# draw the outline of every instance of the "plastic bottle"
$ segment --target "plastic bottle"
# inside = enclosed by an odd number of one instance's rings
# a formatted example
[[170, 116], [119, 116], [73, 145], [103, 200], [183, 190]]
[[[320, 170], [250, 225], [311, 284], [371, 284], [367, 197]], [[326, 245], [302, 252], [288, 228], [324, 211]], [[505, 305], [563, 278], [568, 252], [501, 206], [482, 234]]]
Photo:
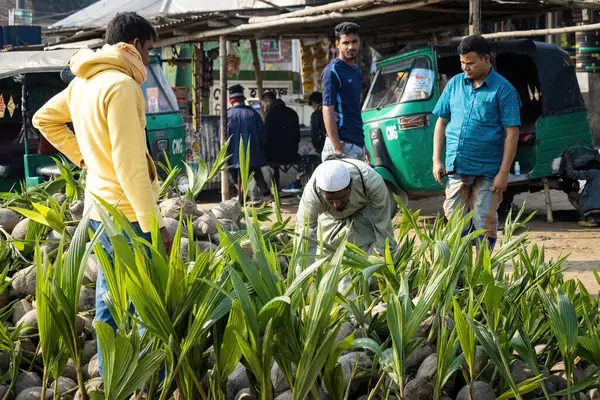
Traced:
[[516, 163], [515, 161], [514, 168], [514, 175], [520, 175], [520, 165], [518, 161]]

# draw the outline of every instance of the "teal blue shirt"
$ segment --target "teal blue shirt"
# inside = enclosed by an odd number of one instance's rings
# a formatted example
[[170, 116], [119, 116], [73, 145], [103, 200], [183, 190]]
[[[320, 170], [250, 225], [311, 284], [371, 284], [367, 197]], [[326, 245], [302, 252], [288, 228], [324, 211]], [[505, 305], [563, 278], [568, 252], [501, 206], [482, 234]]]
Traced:
[[472, 82], [464, 73], [454, 76], [447, 84], [433, 112], [436, 116], [449, 120], [446, 130], [446, 156], [445, 165], [448, 173], [456, 173], [464, 175], [484, 176], [493, 179], [499, 171], [502, 163], [505, 139], [505, 127], [521, 126], [520, 111], [522, 103], [514, 87], [503, 77], [492, 69], [480, 87], [475, 89]]

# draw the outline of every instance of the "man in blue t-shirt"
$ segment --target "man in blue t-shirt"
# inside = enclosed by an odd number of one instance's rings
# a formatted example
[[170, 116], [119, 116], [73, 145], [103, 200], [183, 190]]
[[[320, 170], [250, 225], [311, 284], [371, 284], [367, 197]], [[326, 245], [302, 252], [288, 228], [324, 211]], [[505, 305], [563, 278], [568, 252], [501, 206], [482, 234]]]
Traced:
[[323, 98], [323, 114], [327, 135], [322, 154], [323, 161], [331, 157], [349, 157], [362, 160], [365, 154], [364, 145], [363, 123], [361, 113], [361, 97], [362, 83], [359, 68], [355, 62], [360, 50], [359, 25], [351, 22], [343, 22], [335, 27], [336, 45], [339, 51], [339, 57], [330, 63], [324, 70], [322, 76]]
[[[446, 184], [446, 199], [444, 203], [445, 215], [449, 216], [454, 210], [463, 209], [465, 213], [473, 211], [472, 224], [475, 230], [481, 230], [485, 232], [481, 239], [486, 239], [492, 250], [496, 242], [498, 223], [497, 209], [501, 202], [508, 183], [509, 172], [515, 156], [519, 134], [521, 101], [515, 89], [508, 81], [495, 71], [491, 63], [490, 47], [486, 39], [477, 35], [465, 37], [458, 48], [463, 73], [455, 76], [448, 82], [433, 112], [438, 118], [434, 132], [433, 175], [437, 182], [442, 184], [444, 176], [448, 177]], [[445, 163], [442, 158], [445, 150]]]

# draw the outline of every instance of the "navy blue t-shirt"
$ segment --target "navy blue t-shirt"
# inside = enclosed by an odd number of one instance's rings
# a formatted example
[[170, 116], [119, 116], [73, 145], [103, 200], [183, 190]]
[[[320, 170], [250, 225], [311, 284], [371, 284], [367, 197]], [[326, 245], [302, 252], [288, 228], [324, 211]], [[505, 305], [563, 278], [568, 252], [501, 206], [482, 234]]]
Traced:
[[345, 63], [341, 59], [337, 58], [328, 65], [324, 70], [322, 76], [323, 98], [323, 106], [334, 106], [339, 136], [341, 141], [348, 142], [363, 147], [364, 143], [363, 125], [361, 113], [361, 92], [362, 86], [361, 75], [357, 64], [352, 67]]

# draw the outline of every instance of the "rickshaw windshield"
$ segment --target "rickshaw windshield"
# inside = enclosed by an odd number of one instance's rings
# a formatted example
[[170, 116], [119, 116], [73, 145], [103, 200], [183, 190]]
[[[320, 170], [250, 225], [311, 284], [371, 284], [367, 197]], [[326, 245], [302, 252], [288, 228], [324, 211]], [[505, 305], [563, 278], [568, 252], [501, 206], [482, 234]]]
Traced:
[[378, 109], [388, 106], [400, 103], [404, 103], [429, 99], [432, 95], [434, 80], [434, 73], [431, 69], [431, 64], [429, 58], [423, 56], [401, 61], [394, 64], [386, 66], [380, 69], [376, 76], [373, 84], [365, 103], [365, 110]]
[[177, 99], [166, 78], [160, 64], [156, 63], [150, 63], [147, 68], [148, 73], [146, 81], [142, 85], [142, 89], [146, 102], [146, 113], [159, 113], [174, 112], [178, 111]]

